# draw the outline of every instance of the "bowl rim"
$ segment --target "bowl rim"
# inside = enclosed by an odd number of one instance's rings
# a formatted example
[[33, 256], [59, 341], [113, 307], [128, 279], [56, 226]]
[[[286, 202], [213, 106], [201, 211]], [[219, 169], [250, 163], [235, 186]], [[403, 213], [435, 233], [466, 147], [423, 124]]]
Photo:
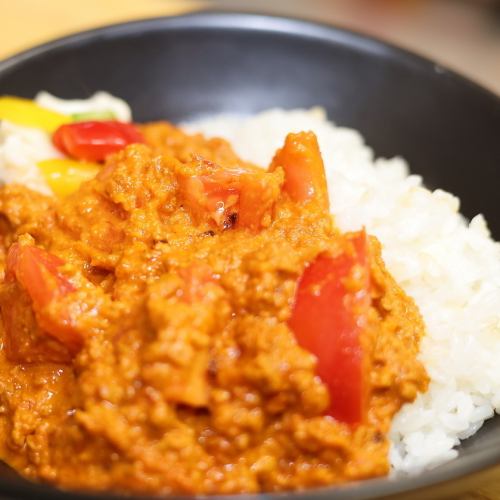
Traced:
[[0, 60], [0, 77], [16, 66], [43, 54], [57, 49], [80, 45], [95, 38], [110, 39], [125, 35], [129, 36], [139, 34], [145, 30], [160, 31], [164, 28], [173, 29], [190, 29], [195, 28], [229, 30], [241, 29], [257, 32], [268, 32], [306, 36], [329, 42], [336, 42], [379, 55], [400, 56], [405, 64], [412, 64], [423, 70], [431, 70], [446, 77], [453, 79], [494, 100], [500, 105], [500, 95], [495, 92], [446, 65], [385, 40], [352, 29], [305, 18], [260, 13], [246, 10], [228, 10], [203, 9], [176, 15], [149, 17], [104, 25], [55, 38], [16, 53]]
[[[0, 80], [21, 65], [55, 50], [75, 48], [97, 40], [111, 40], [116, 38], [135, 36], [145, 32], [199, 29], [273, 33], [312, 39], [353, 48], [376, 56], [397, 59], [400, 64], [416, 66], [420, 71], [438, 73], [439, 77], [454, 80], [471, 91], [484, 96], [500, 107], [500, 96], [457, 72], [427, 58], [388, 42], [346, 28], [302, 18], [259, 13], [241, 10], [198, 10], [193, 12], [171, 16], [152, 17], [102, 26], [54, 39], [20, 52], [0, 61]], [[500, 447], [490, 446], [449, 462], [453, 467], [431, 469], [417, 475], [406, 475], [402, 477], [385, 477], [301, 491], [270, 493], [227, 495], [220, 496], [228, 500], [281, 500], [287, 498], [297, 500], [318, 499], [364, 499], [408, 493], [415, 493], [428, 487], [440, 485], [484, 471], [500, 464]], [[0, 478], [0, 490], [16, 498], [29, 494], [35, 494], [40, 498], [73, 499], [125, 498], [121, 495], [78, 491], [69, 493], [44, 484], [19, 482], [6, 478]], [[192, 494], [168, 496], [170, 500], [193, 498]], [[195, 497], [214, 499], [217, 495]]]

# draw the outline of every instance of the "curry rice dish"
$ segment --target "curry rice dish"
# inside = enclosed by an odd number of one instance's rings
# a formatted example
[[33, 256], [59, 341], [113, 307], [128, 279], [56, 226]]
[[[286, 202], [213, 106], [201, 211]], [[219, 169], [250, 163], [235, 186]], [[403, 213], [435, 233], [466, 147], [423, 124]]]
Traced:
[[0, 457], [24, 476], [68, 488], [146, 493], [234, 493], [302, 489], [385, 475], [391, 471], [390, 435], [393, 419], [401, 407], [428, 389], [429, 378], [419, 352], [427, 328], [414, 300], [404, 292], [383, 263], [381, 242], [366, 230], [342, 231], [329, 212], [330, 201], [322, 155], [314, 132], [289, 133], [265, 169], [240, 158], [226, 140], [188, 133], [166, 122], [136, 125], [106, 119], [64, 122], [49, 133], [61, 157], [38, 165], [54, 194], [44, 194], [11, 182], [0, 189], [2, 282], [0, 289], [3, 345], [0, 354]]

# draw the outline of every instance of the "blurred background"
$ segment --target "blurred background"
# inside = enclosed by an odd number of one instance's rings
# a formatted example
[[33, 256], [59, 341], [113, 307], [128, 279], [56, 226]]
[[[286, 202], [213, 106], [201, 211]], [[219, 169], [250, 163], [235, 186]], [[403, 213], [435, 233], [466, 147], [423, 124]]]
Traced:
[[457, 71], [500, 95], [500, 0], [68, 0], [0, 0], [2, 11], [0, 42], [0, 59], [37, 44], [73, 32], [115, 22], [161, 15], [171, 15], [199, 9], [242, 10], [297, 16], [334, 24], [372, 35], [416, 52]]

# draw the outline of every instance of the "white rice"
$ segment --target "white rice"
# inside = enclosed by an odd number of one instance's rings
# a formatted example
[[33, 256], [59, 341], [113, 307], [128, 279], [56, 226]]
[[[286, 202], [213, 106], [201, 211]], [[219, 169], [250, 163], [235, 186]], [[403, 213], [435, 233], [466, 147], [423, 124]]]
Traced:
[[39, 129], [19, 126], [4, 120], [0, 122], [0, 184], [16, 183], [24, 185], [31, 189], [47, 195], [53, 194], [37, 166], [37, 162], [48, 159], [62, 156], [52, 145], [47, 133]]
[[344, 230], [356, 230], [363, 226], [382, 241], [383, 255], [389, 269], [407, 293], [415, 299], [423, 315], [427, 328], [427, 334], [421, 345], [421, 357], [432, 380], [428, 391], [411, 404], [404, 407], [395, 418], [390, 435], [392, 443], [391, 461], [395, 470], [413, 472], [454, 458], [458, 454], [454, 447], [475, 432], [500, 406], [500, 245], [491, 239], [483, 216], [477, 215], [470, 223], [459, 213], [459, 199], [441, 190], [432, 192], [424, 188], [420, 177], [410, 174], [404, 159], [375, 159], [372, 151], [355, 130], [338, 127], [328, 121], [323, 110], [316, 108], [308, 111], [300, 110], [291, 111], [271, 110], [249, 118], [223, 115], [184, 125], [189, 130], [227, 138], [243, 158], [265, 166], [290, 131], [313, 130], [318, 137], [326, 167], [332, 211], [340, 228]]
[[[242, 157], [261, 165], [266, 166], [290, 131], [312, 130], [317, 134], [326, 166], [332, 210], [338, 225], [344, 230], [355, 230], [364, 226], [383, 242], [383, 254], [389, 269], [401, 285], [417, 301], [427, 326], [427, 335], [422, 342], [421, 357], [432, 380], [429, 390], [412, 404], [405, 406], [395, 418], [390, 436], [392, 441], [391, 459], [394, 470], [412, 472], [441, 463], [457, 456], [455, 445], [478, 430], [484, 421], [500, 409], [500, 259], [500, 245], [491, 239], [483, 217], [479, 214], [469, 223], [459, 214], [459, 199], [441, 190], [432, 192], [424, 188], [420, 177], [410, 174], [404, 159], [376, 159], [358, 132], [329, 123], [323, 110], [316, 108], [308, 111], [302, 110], [288, 111], [272, 110], [250, 117], [223, 115], [184, 125], [189, 131], [199, 131], [209, 136], [226, 137]], [[20, 182], [41, 192], [50, 192], [35, 163], [57, 155], [46, 133], [2, 122], [0, 126], [0, 182]], [[78, 113], [93, 110], [79, 106]]]

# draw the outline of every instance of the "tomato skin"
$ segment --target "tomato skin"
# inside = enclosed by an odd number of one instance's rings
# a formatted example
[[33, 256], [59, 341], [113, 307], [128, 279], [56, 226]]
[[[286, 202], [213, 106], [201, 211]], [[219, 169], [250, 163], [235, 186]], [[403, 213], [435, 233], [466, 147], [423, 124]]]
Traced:
[[[59, 257], [55, 256], [40, 248], [30, 245], [23, 245], [15, 243], [10, 247], [7, 257], [6, 274], [5, 278], [7, 282], [17, 282], [25, 290], [32, 301], [32, 306], [37, 318], [39, 325], [45, 332], [58, 340], [74, 352], [81, 346], [82, 336], [73, 329], [71, 318], [63, 311], [59, 311], [56, 317], [48, 312], [49, 308], [61, 298], [76, 290], [74, 286], [58, 269], [65, 263]], [[16, 327], [11, 320], [13, 332]]]
[[274, 204], [279, 197], [283, 180], [279, 172], [274, 172], [273, 178], [269, 178], [269, 174], [260, 175], [244, 174], [240, 177], [241, 189], [239, 204], [238, 223], [240, 226], [256, 230], [271, 222], [271, 216]]
[[120, 150], [130, 144], [137, 143], [143, 143], [144, 139], [141, 133], [133, 124], [114, 121], [88, 121], [62, 125], [55, 132], [52, 139], [54, 144], [60, 151], [73, 158], [80, 160], [99, 162], [104, 161], [107, 156]]
[[198, 222], [207, 219], [224, 229], [228, 229], [235, 226], [257, 230], [269, 221], [273, 206], [279, 196], [283, 180], [281, 172], [270, 173], [258, 168], [245, 167], [231, 168], [226, 169], [202, 159], [200, 164], [194, 171], [184, 172], [178, 172], [179, 191], [183, 204]]
[[278, 167], [282, 167], [285, 172], [285, 180], [283, 188], [293, 201], [301, 203], [308, 202], [315, 202], [320, 209], [327, 211], [329, 207], [329, 202], [325, 172], [323, 161], [316, 136], [313, 132], [288, 133], [283, 147], [277, 151], [268, 170], [273, 171]]
[[[349, 238], [351, 244], [345, 253], [333, 256], [326, 253], [321, 254], [307, 267], [299, 280], [291, 317], [288, 324], [294, 333], [299, 344], [317, 357], [317, 373], [328, 387], [330, 395], [330, 407], [327, 414], [342, 422], [352, 425], [360, 424], [364, 419], [366, 411], [366, 382], [364, 374], [365, 366], [360, 334], [366, 326], [368, 310], [370, 306], [368, 252], [366, 233], [362, 231]], [[354, 289], [352, 281], [356, 282]]]
[[25, 288], [33, 301], [38, 305], [43, 307], [49, 303], [59, 295], [64, 295], [75, 290], [74, 286], [57, 270], [64, 263], [61, 259], [41, 249], [34, 246], [22, 246], [18, 243], [14, 243], [9, 250], [7, 258], [6, 277], [11, 280], [17, 279], [21, 285]]

